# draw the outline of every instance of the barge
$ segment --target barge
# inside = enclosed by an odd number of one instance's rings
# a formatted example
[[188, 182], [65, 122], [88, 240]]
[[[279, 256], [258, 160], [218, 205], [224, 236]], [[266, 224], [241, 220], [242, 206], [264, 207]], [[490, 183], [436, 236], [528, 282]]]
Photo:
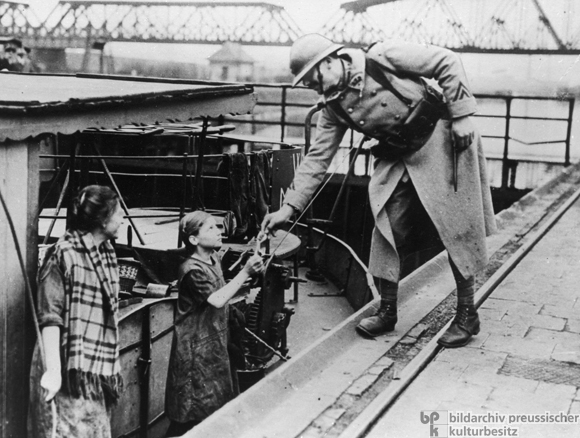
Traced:
[[[246, 390], [339, 323], [352, 312], [376, 297], [376, 291], [362, 261], [350, 247], [335, 239], [326, 239], [330, 257], [317, 266], [316, 280], [304, 288], [304, 241], [315, 242], [324, 236], [312, 228], [282, 231], [264, 247], [259, 249], [254, 239], [264, 214], [279, 207], [301, 157], [302, 147], [233, 133], [230, 125], [211, 125], [209, 118], [251, 112], [256, 100], [251, 86], [109, 76], [61, 75], [32, 75], [1, 73], [5, 87], [0, 98], [0, 167], [4, 176], [0, 181], [0, 189], [7, 201], [7, 214], [16, 219], [15, 233], [2, 221], [0, 262], [5, 268], [0, 275], [2, 282], [0, 309], [5, 323], [0, 330], [2, 353], [0, 407], [5, 413], [1, 436], [25, 436], [28, 373], [32, 348], [36, 340], [29, 297], [34, 295], [35, 276], [45, 249], [66, 230], [68, 203], [82, 186], [95, 183], [109, 185], [120, 194], [127, 221], [114, 246], [119, 258], [122, 284], [120, 320], [121, 359], [126, 388], [112, 415], [112, 434], [117, 437], [163, 437], [167, 423], [163, 410], [167, 365], [172, 334], [176, 271], [183, 254], [177, 231], [178, 219], [189, 211], [201, 208], [216, 216], [225, 238], [223, 251], [226, 277], [235, 275], [241, 259], [254, 250], [260, 249], [269, 260], [267, 273], [246, 286], [234, 304], [242, 310], [247, 320], [243, 345], [246, 366], [239, 370], [242, 390]], [[17, 261], [15, 244], [22, 248], [24, 266]], [[331, 318], [318, 317], [333, 308]]]

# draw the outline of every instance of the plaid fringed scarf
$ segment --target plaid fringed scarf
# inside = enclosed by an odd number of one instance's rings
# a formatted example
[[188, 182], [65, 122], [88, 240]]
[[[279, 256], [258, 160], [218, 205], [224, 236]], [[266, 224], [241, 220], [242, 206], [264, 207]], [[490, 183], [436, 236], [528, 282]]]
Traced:
[[63, 384], [72, 396], [96, 399], [104, 397], [109, 404], [118, 399], [122, 385], [119, 360], [117, 310], [119, 285], [117, 260], [112, 244], [108, 240], [101, 245], [101, 253], [97, 248], [91, 234], [69, 230], [60, 240], [55, 251], [66, 278], [66, 308], [68, 312], [65, 321], [63, 344], [66, 367]]

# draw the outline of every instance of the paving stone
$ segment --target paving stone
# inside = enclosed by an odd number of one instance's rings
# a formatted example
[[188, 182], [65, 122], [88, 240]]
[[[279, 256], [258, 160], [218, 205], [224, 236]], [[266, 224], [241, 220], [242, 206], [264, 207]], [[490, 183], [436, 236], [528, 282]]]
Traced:
[[[531, 316], [539, 314], [541, 309], [542, 309], [543, 303], [541, 304], [534, 302], [531, 303], [525, 302], [507, 301], [511, 303], [509, 307], [506, 308], [506, 313], [511, 316], [516, 315], [524, 317], [527, 316]], [[502, 300], [505, 302], [508, 300]]]
[[556, 341], [549, 342], [532, 339], [520, 338], [491, 334], [486, 340], [483, 345], [483, 348], [493, 351], [499, 351], [509, 353], [518, 356], [539, 359], [549, 359], [557, 343]]
[[580, 334], [580, 319], [570, 318], [568, 318], [566, 323], [565, 330], [571, 332]]
[[473, 364], [482, 367], [487, 367], [491, 369], [498, 370], [502, 365], [507, 357], [507, 353], [478, 349], [480, 348], [475, 348], [463, 347], [465, 348], [451, 349], [445, 349], [442, 353], [437, 356], [437, 361], [443, 361], [451, 363], [460, 363], [469, 365]]
[[536, 381], [513, 376], [506, 376], [498, 374], [497, 371], [487, 367], [483, 367], [475, 365], [470, 365], [461, 376], [461, 381], [471, 384], [491, 388], [496, 388], [510, 386], [519, 393], [534, 394], [539, 382]]
[[480, 407], [484, 405], [490, 394], [493, 389], [493, 386], [472, 384], [466, 382], [462, 382], [461, 385], [456, 385], [452, 398], [450, 397], [451, 393], [450, 391], [446, 391], [445, 396], [440, 399], [443, 401], [448, 401], [453, 406], [452, 410], [464, 410], [469, 406], [475, 405]]
[[544, 302], [546, 298], [549, 294], [550, 289], [542, 289], [534, 287], [534, 289], [530, 289], [529, 287], [523, 287], [518, 288], [500, 288], [493, 292], [494, 297], [503, 299], [508, 300], [513, 300], [531, 304], [535, 303]]
[[390, 368], [393, 365], [394, 361], [390, 358], [385, 356], [385, 357], [380, 358], [379, 360], [375, 362], [374, 366], [384, 367], [386, 370], [386, 368]]
[[551, 357], [553, 360], [572, 363], [580, 364], [580, 340], [577, 342], [568, 342], [556, 345], [552, 353]]
[[543, 306], [542, 310], [540, 312], [541, 315], [548, 315], [556, 317], [564, 318], [569, 319], [577, 318], [579, 314], [578, 309], [574, 309], [574, 307], [569, 307], [557, 306], [548, 304]]
[[[547, 305], [551, 305], [563, 307], [570, 309], [572, 309], [577, 299], [575, 290], [574, 293], [565, 291], [564, 288], [560, 288], [562, 293], [555, 293], [553, 292], [543, 297], [543, 303]], [[574, 289], [578, 289], [575, 286]]]
[[489, 336], [491, 334], [485, 331], [485, 326], [484, 326], [478, 335], [473, 336], [471, 340], [469, 342], [467, 346], [471, 348], [481, 348], [484, 343], [487, 339]]
[[378, 375], [370, 374], [366, 374], [354, 381], [353, 384], [348, 387], [345, 392], [350, 395], [360, 396], [378, 379]]
[[388, 367], [377, 366], [373, 366], [367, 370], [367, 373], [373, 375], [378, 376], [382, 374]]
[[504, 315], [505, 315], [506, 311], [505, 309], [493, 309], [479, 308], [478, 311], [478, 315], [479, 313], [480, 320], [485, 320], [500, 321]]
[[479, 309], [505, 310], [509, 309], [518, 302], [512, 300], [498, 299], [494, 295], [485, 300], [481, 305]]
[[571, 403], [576, 393], [576, 387], [571, 385], [559, 384], [544, 382], [540, 382], [536, 389], [535, 393], [540, 399], [545, 401], [548, 410], [553, 412], [556, 411], [568, 412]]
[[[531, 320], [531, 327], [542, 328], [558, 331], [564, 330], [567, 322], [565, 318], [561, 318], [548, 315], [535, 315]], [[580, 325], [578, 327], [580, 330]]]
[[501, 321], [489, 320], [481, 322], [481, 330], [486, 333], [491, 334], [507, 336], [513, 336], [522, 339], [528, 331], [530, 326], [527, 322], [520, 319]]
[[532, 327], [526, 335], [525, 339], [531, 341], [537, 341], [542, 342], [549, 343], [553, 342], [554, 344], [561, 343], [574, 343], [580, 340], [580, 335], [574, 333], [544, 329], [545, 328]]
[[305, 431], [300, 434], [300, 438], [320, 438], [324, 437], [325, 433], [326, 432], [314, 426], [309, 426]]
[[573, 400], [572, 402], [569, 410], [568, 413], [572, 415], [580, 415], [580, 400]]
[[313, 426], [323, 430], [327, 430], [331, 428], [336, 422], [346, 411], [345, 409], [328, 409], [320, 416], [313, 422]]
[[424, 333], [428, 330], [429, 327], [425, 324], [418, 324], [410, 330], [407, 334], [407, 336], [411, 337], [418, 338]]

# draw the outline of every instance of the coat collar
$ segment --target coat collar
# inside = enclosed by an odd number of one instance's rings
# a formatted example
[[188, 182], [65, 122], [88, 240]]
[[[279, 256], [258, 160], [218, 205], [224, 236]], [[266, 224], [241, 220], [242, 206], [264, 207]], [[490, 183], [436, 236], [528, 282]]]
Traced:
[[326, 102], [337, 99], [350, 89], [358, 90], [361, 94], [364, 88], [365, 56], [363, 51], [359, 49], [343, 49], [338, 52], [338, 56], [344, 59], [348, 64], [346, 75], [348, 79], [348, 83], [344, 89], [336, 91], [329, 96], [322, 96], [322, 100]]

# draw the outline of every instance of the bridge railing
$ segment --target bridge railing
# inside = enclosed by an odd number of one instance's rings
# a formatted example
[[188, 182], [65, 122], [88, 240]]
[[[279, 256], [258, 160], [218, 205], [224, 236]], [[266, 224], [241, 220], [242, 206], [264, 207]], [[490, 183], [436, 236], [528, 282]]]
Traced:
[[[484, 140], [484, 150], [489, 163], [492, 186], [499, 188], [531, 188], [529, 181], [518, 181], [526, 178], [523, 170], [517, 178], [516, 169], [529, 165], [534, 167], [532, 178], [542, 179], [537, 167], [542, 165], [551, 171], [570, 165], [572, 158], [571, 141], [575, 98], [571, 96], [552, 97], [476, 94], [479, 111], [476, 115], [476, 124]], [[292, 88], [290, 84], [274, 84], [252, 83], [259, 99], [252, 115], [221, 118], [219, 122], [238, 125], [237, 132], [270, 138], [299, 145], [304, 145], [304, 122], [307, 112], [317, 101], [317, 93], [304, 87]], [[346, 171], [348, 164], [344, 157], [359, 137], [358, 133], [347, 133], [331, 169], [341, 173]], [[361, 153], [355, 167], [355, 175], [368, 176], [372, 171], [372, 161], [367, 150]], [[313, 120], [313, 131], [315, 131], [316, 114]]]

